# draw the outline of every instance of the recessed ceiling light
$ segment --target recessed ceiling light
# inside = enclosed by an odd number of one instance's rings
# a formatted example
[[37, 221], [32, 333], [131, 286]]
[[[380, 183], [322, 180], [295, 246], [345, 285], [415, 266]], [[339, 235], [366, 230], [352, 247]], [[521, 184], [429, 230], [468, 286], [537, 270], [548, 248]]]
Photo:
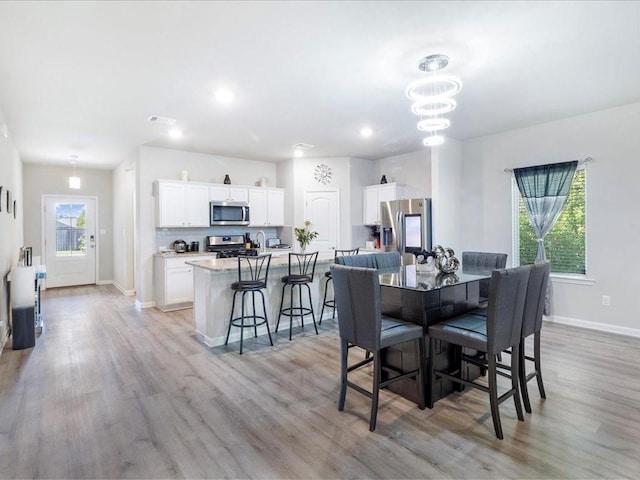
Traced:
[[215, 95], [215, 99], [220, 103], [226, 104], [230, 103], [234, 100], [235, 96], [234, 92], [228, 89], [222, 88], [216, 91], [214, 95]]
[[361, 136], [366, 137], [364, 138], [370, 137], [373, 133], [372, 129], [368, 127], [363, 127], [360, 131]]
[[168, 131], [170, 137], [174, 139], [178, 139], [182, 137], [183, 134], [181, 130], [177, 129], [172, 129]]
[[298, 158], [303, 156], [304, 153], [302, 149], [298, 148], [297, 147], [294, 151], [294, 157]]

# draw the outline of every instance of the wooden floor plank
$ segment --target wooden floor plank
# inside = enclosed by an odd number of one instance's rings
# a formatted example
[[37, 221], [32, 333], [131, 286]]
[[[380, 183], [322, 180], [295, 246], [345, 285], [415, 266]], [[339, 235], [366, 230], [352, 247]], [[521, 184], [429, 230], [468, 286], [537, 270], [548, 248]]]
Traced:
[[[243, 356], [238, 354], [238, 343], [207, 349], [194, 332], [191, 309], [165, 313], [155, 309], [137, 310], [132, 300], [110, 286], [87, 286], [43, 291], [44, 330], [33, 349], [14, 351], [7, 345], [0, 359], [0, 476], [4, 478], [505, 478], [636, 478], [640, 468], [640, 388], [636, 371], [640, 362], [640, 340], [547, 323], [542, 332], [543, 370], [548, 399], [540, 399], [535, 381], [529, 383], [533, 412], [519, 423], [512, 402], [506, 402], [500, 407], [505, 440], [495, 439], [486, 395], [468, 390], [437, 402], [433, 410], [419, 410], [415, 405], [389, 392], [382, 392], [376, 432], [368, 432], [369, 399], [350, 389], [344, 413], [336, 411], [339, 382], [339, 345], [336, 320], [323, 321], [316, 336], [312, 325], [294, 328], [292, 342], [286, 328], [275, 334], [272, 348], [265, 337], [245, 339]], [[365, 386], [370, 380], [370, 370], [357, 379]]]

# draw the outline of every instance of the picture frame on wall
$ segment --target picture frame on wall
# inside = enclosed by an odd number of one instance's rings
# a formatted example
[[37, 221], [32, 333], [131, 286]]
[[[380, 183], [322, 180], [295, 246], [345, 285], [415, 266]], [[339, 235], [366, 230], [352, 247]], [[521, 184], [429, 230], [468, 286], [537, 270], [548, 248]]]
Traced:
[[12, 212], [12, 205], [13, 201], [11, 191], [7, 189], [6, 196], [7, 201], [6, 202], [7, 213], [11, 214]]
[[16, 213], [17, 207], [16, 200], [14, 200], [13, 203], [13, 216], [15, 220], [16, 218]]

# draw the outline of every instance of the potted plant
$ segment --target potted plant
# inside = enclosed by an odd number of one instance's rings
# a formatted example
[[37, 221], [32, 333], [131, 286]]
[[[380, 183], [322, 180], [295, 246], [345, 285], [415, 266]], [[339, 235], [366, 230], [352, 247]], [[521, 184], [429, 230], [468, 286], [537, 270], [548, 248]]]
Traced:
[[311, 222], [306, 220], [303, 228], [294, 228], [295, 235], [300, 247], [302, 253], [305, 253], [306, 248], [308, 244], [318, 236], [318, 232], [310, 230]]

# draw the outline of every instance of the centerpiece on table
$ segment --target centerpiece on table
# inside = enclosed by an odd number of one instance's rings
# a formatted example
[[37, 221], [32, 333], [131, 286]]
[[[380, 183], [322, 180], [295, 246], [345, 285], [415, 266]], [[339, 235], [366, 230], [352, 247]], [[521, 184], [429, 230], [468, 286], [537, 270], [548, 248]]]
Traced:
[[305, 253], [307, 246], [318, 236], [318, 232], [310, 230], [312, 224], [310, 221], [306, 220], [303, 228], [294, 228], [294, 232], [297, 240], [300, 246], [301, 253]]

